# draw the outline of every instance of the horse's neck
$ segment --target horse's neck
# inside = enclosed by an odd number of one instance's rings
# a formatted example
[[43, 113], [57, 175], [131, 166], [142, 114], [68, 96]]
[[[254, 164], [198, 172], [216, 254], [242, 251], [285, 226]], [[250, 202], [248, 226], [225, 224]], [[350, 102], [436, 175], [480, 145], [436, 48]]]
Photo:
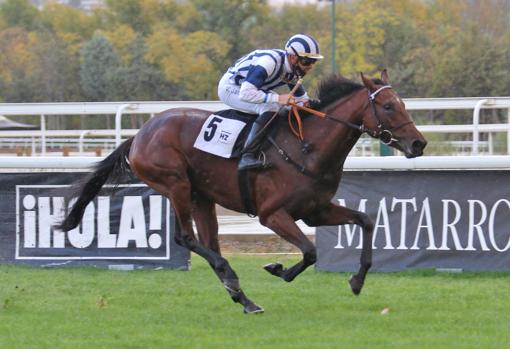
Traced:
[[[357, 96], [349, 96], [345, 98], [325, 107], [322, 111], [328, 115], [328, 118], [319, 120], [312, 120], [306, 127], [305, 134], [310, 133], [309, 141], [317, 151], [313, 166], [320, 168], [320, 170], [336, 169], [343, 166], [343, 163], [361, 135], [359, 131], [342, 123], [344, 121], [354, 125], [361, 125], [362, 122], [361, 103], [354, 100]], [[336, 120], [328, 120], [329, 116]]]

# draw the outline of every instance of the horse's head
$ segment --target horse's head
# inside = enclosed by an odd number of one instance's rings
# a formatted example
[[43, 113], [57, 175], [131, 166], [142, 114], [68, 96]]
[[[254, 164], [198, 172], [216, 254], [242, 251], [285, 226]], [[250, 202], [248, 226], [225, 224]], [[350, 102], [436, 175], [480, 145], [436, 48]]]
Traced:
[[417, 129], [412, 119], [406, 110], [404, 102], [389, 84], [387, 71], [383, 70], [381, 74], [381, 79], [368, 79], [361, 73], [362, 82], [369, 91], [368, 98], [370, 107], [365, 109], [363, 117], [363, 128], [371, 137], [378, 138], [383, 143], [393, 147], [403, 152], [407, 158], [414, 158], [422, 155], [427, 142], [423, 136]]

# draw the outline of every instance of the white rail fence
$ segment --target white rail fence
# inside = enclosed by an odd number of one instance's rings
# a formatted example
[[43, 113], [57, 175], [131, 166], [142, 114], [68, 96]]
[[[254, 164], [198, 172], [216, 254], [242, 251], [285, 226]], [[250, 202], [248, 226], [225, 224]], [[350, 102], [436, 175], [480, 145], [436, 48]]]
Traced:
[[[510, 155], [484, 156], [428, 156], [411, 159], [407, 159], [403, 156], [363, 157], [350, 156], [346, 159], [344, 170], [457, 170], [506, 170], [510, 169]], [[81, 156], [63, 157], [58, 156], [36, 157], [18, 157], [0, 156], [0, 171], [12, 169], [21, 170], [32, 170], [36, 169], [51, 170], [73, 170], [88, 171], [95, 164], [103, 159], [103, 157], [85, 157]]]
[[[0, 103], [0, 115], [10, 116], [21, 115], [38, 115], [40, 119], [40, 131], [0, 131], [0, 140], [6, 140], [14, 142], [16, 140], [32, 144], [32, 154], [36, 154], [36, 140], [40, 142], [41, 155], [46, 156], [47, 141], [58, 139], [62, 142], [70, 142], [77, 139], [80, 154], [83, 153], [83, 147], [88, 138], [95, 137], [94, 141], [99, 142], [112, 143], [114, 138], [116, 146], [120, 144], [123, 136], [127, 137], [135, 134], [138, 130], [121, 128], [122, 116], [126, 114], [138, 114], [153, 115], [167, 109], [183, 107], [197, 108], [215, 111], [227, 108], [223, 103], [215, 101], [177, 101], [173, 102], [109, 102], [87, 103], [29, 103], [25, 104], [11, 103]], [[406, 106], [409, 111], [444, 110], [473, 110], [472, 124], [448, 125], [418, 125], [418, 129], [425, 133], [472, 133], [471, 150], [471, 155], [478, 156], [480, 145], [480, 133], [489, 133], [489, 140], [483, 144], [488, 145], [488, 153], [492, 155], [492, 133], [506, 133], [507, 145], [507, 154], [510, 154], [510, 97], [485, 97], [481, 98], [445, 98], [423, 99], [405, 99]], [[115, 130], [47, 130], [46, 125], [48, 116], [55, 115], [115, 115]], [[480, 109], [505, 109], [507, 114], [507, 123], [489, 124], [480, 124]]]

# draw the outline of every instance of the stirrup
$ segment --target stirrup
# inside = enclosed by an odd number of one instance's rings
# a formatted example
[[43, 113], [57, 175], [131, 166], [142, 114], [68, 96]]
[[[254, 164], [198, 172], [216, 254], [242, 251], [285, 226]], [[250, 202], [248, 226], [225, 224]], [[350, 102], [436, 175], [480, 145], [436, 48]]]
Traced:
[[[253, 155], [248, 159], [245, 159], [244, 164], [243, 162], [243, 158], [242, 156], [238, 166], [238, 170], [240, 171], [256, 169], [265, 169], [271, 166], [267, 163], [265, 154], [264, 152], [260, 152], [261, 156], [260, 155], [257, 159], [253, 153], [245, 153]], [[262, 157], [262, 159], [259, 158]]]
[[[241, 159], [238, 166], [238, 170], [246, 170], [260, 168], [263, 166], [263, 163], [252, 154], [250, 153], [246, 153]], [[249, 154], [252, 156], [245, 156]]]

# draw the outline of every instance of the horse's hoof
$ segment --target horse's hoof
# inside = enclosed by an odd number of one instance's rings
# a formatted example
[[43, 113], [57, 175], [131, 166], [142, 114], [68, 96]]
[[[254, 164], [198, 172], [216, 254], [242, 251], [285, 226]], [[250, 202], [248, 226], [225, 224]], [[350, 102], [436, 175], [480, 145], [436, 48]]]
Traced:
[[252, 303], [244, 307], [244, 311], [242, 311], [246, 314], [260, 314], [264, 313], [264, 309], [256, 304], [254, 303]]
[[351, 277], [348, 282], [354, 295], [358, 296], [359, 295], [361, 291], [363, 286], [363, 282], [358, 280], [359, 279], [355, 276], [351, 276]]
[[263, 268], [271, 274], [279, 277], [281, 276], [284, 269], [282, 264], [278, 263], [268, 263], [270, 264], [266, 264]]

